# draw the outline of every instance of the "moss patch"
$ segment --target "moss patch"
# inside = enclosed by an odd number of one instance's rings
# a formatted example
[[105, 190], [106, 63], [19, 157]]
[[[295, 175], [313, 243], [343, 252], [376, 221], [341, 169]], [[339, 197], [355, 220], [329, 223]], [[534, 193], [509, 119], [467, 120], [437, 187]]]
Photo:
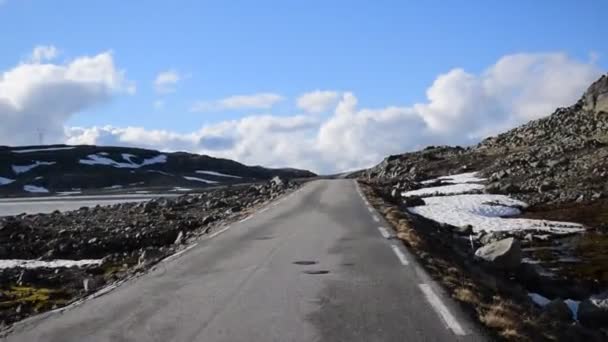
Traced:
[[0, 302], [0, 308], [8, 308], [21, 306], [30, 307], [36, 312], [48, 309], [56, 305], [64, 305], [67, 300], [67, 294], [62, 291], [46, 288], [41, 288], [21, 286], [13, 286], [8, 289], [0, 291], [2, 295], [2, 299]]

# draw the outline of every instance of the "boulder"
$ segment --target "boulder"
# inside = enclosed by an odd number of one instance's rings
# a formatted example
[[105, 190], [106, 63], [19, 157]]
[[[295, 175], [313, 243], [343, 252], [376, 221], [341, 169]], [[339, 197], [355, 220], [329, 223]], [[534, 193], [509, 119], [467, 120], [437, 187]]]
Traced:
[[473, 226], [469, 224], [466, 225], [457, 227], [454, 227], [453, 231], [458, 234], [463, 235], [471, 235], [474, 233], [473, 228]]
[[549, 318], [554, 319], [561, 321], [568, 321], [572, 320], [572, 313], [567, 304], [561, 299], [557, 298], [547, 304], [543, 308], [543, 315]]
[[142, 267], [150, 265], [159, 261], [163, 258], [165, 254], [160, 250], [156, 248], [150, 247], [143, 250], [138, 260], [138, 264]]
[[406, 196], [402, 198], [402, 202], [404, 206], [409, 207], [421, 206], [426, 204], [424, 200], [421, 197], [417, 196]]
[[594, 295], [580, 303], [578, 310], [578, 318], [581, 324], [590, 328], [608, 328], [608, 290], [598, 295]]
[[522, 253], [520, 243], [517, 239], [511, 237], [490, 243], [477, 249], [475, 253], [476, 257], [489, 263], [493, 267], [501, 269], [513, 270], [520, 266], [522, 258]]

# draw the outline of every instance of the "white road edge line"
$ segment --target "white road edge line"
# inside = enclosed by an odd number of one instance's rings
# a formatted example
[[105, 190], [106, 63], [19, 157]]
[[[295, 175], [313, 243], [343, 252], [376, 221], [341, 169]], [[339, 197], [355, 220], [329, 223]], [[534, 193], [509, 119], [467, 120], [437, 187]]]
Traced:
[[457, 335], [466, 335], [466, 333], [458, 322], [448, 309], [428, 284], [419, 284], [419, 287], [424, 294], [428, 302], [439, 315], [443, 321], [452, 332]]
[[399, 247], [395, 245], [391, 245], [391, 247], [398, 258], [402, 265], [406, 266], [409, 265], [409, 262], [406, 257], [403, 253], [399, 248]]
[[382, 236], [387, 239], [390, 238], [390, 235], [386, 228], [382, 227], [377, 227], [377, 228]]
[[375, 222], [380, 222], [379, 218], [375, 215], [372, 216], [372, 217]]
[[250, 219], [251, 219], [252, 216], [249, 216], [239, 221], [239, 223], [242, 223]]

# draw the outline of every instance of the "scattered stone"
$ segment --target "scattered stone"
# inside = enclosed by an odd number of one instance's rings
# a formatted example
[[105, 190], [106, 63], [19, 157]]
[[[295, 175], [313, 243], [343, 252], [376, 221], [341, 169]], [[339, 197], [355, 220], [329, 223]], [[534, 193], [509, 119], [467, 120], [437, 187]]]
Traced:
[[511, 237], [505, 239], [490, 243], [476, 250], [475, 256], [489, 263], [493, 267], [501, 269], [514, 270], [521, 264], [522, 254], [520, 243], [517, 239]]

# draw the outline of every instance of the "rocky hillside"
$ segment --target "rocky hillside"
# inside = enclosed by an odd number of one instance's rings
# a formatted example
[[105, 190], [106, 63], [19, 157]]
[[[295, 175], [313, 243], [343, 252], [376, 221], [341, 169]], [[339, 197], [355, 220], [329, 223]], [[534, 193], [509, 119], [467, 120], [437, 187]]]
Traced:
[[553, 204], [596, 200], [608, 195], [608, 117], [608, 76], [603, 76], [592, 84], [577, 103], [570, 107], [558, 109], [548, 117], [533, 121], [497, 136], [488, 138], [476, 146], [467, 148], [443, 146], [439, 147], [432, 146], [421, 151], [390, 156], [378, 165], [359, 174], [369, 179], [397, 182], [401, 188], [416, 187], [416, 183], [405, 185], [408, 180], [412, 182], [465, 171], [478, 171], [489, 179], [488, 192], [511, 194], [532, 204]]
[[51, 146], [0, 147], [0, 195], [12, 195], [52, 193], [78, 193], [83, 191], [104, 189], [147, 188], [151, 187], [180, 190], [211, 186], [267, 180], [277, 176], [288, 178], [299, 178], [315, 176], [312, 172], [295, 169], [271, 169], [258, 166], [247, 166], [231, 160], [215, 158], [208, 156], [180, 152], [176, 153], [162, 153], [158, 151], [134, 148], [118, 147], [49, 145]]

